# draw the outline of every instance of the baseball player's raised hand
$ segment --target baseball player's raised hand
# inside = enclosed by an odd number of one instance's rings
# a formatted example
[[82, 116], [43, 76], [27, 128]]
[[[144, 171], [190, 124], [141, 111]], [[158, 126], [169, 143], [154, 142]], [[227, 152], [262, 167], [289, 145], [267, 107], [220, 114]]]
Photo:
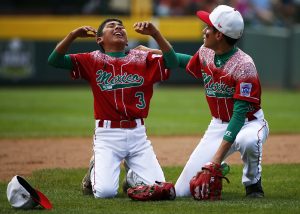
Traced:
[[150, 22], [146, 21], [142, 21], [144, 22], [136, 22], [133, 26], [135, 31], [141, 34], [147, 35], [151, 35], [151, 36], [155, 35], [158, 31], [156, 27]]
[[95, 37], [97, 32], [93, 27], [89, 26], [84, 26], [80, 27], [72, 31], [72, 35], [77, 38], [78, 37], [84, 38], [89, 37]]

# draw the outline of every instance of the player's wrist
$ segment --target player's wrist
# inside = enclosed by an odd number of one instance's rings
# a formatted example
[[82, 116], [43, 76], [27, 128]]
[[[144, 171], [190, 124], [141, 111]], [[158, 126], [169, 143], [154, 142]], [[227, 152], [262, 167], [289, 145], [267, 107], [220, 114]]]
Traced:
[[155, 30], [151, 35], [154, 39], [160, 36], [160, 32], [157, 30]]
[[204, 169], [208, 169], [212, 167], [215, 168], [220, 168], [221, 167], [221, 163], [215, 162], [207, 162], [203, 167]]
[[68, 35], [68, 37], [70, 40], [74, 40], [78, 37], [77, 36], [75, 31], [71, 31]]

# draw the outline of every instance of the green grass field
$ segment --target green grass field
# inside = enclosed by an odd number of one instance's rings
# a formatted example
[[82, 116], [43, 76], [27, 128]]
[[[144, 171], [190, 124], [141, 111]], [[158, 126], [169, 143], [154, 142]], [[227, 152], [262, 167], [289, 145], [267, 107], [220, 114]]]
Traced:
[[[278, 213], [300, 213], [300, 190], [299, 186], [300, 164], [285, 165], [278, 164], [263, 166], [263, 185], [267, 196], [261, 200], [245, 200], [244, 195], [244, 189], [241, 183], [241, 165], [233, 165], [229, 174], [230, 184], [224, 183], [223, 200], [215, 202], [199, 202], [189, 198], [179, 198], [174, 201], [148, 202], [137, 202], [129, 200], [121, 191], [115, 199], [102, 199], [96, 200], [92, 197], [82, 196], [80, 189], [80, 183], [86, 169], [73, 169], [65, 170], [59, 169], [35, 171], [32, 176], [27, 178], [29, 182], [47, 195], [54, 205], [53, 213], [154, 213], [158, 214], [173, 213]], [[14, 89], [0, 88], [0, 139], [7, 138], [32, 138], [91, 136], [93, 132], [93, 110], [92, 95], [87, 87], [74, 87], [72, 88], [20, 88]], [[146, 120], [148, 135], [201, 135], [206, 128], [210, 119], [209, 112], [202, 89], [198, 88], [156, 88], [152, 102], [149, 118]], [[300, 129], [298, 123], [300, 116], [299, 112], [300, 92], [276, 91], [264, 90], [262, 106], [271, 129], [271, 134], [300, 134]], [[21, 213], [25, 211], [12, 209], [7, 201], [6, 194], [6, 182], [0, 182], [0, 213]], [[175, 182], [181, 171], [183, 166], [165, 167], [164, 169], [167, 180]], [[38, 213], [46, 211], [39, 209], [34, 209], [25, 213]], [[122, 170], [121, 179], [125, 176]]]
[[[133, 201], [125, 196], [121, 190], [115, 199], [95, 199], [90, 196], [82, 196], [80, 188], [80, 182], [86, 169], [78, 169], [62, 170], [60, 169], [36, 171], [28, 181], [34, 186], [42, 191], [51, 201], [54, 207], [51, 213], [61, 213], [65, 214], [82, 213], [95, 213], [116, 214], [120, 213], [129, 214], [146, 214], [150, 213], [157, 214], [175, 213], [194, 214], [231, 213], [289, 213], [287, 214], [299, 213], [300, 207], [299, 172], [299, 165], [295, 164], [291, 165], [269, 165], [264, 167], [264, 178], [263, 182], [266, 195], [265, 199], [244, 199], [244, 189], [240, 181], [241, 171], [241, 166], [236, 165], [232, 167], [231, 171], [228, 176], [230, 180], [230, 185], [223, 181], [223, 200], [212, 202], [208, 201], [204, 202], [196, 201], [191, 198], [178, 198], [174, 201], [144, 202]], [[11, 213], [22, 213], [24, 211], [11, 208], [5, 195], [6, 185], [2, 182], [0, 185], [0, 213], [10, 214]], [[167, 167], [164, 171], [168, 180], [175, 182], [178, 175], [183, 167]], [[40, 209], [28, 211], [24, 213], [41, 213], [48, 212]], [[121, 179], [125, 175], [123, 169]], [[287, 176], [286, 171], [292, 176]]]
[[[24, 88], [12, 89], [0, 88], [0, 138], [55, 137], [62, 137], [91, 136], [94, 128], [93, 111], [93, 99], [90, 90], [86, 87], [74, 87], [72, 88]], [[148, 135], [198, 135], [204, 132], [211, 118], [202, 88], [156, 88], [151, 103], [149, 115], [146, 121]], [[264, 90], [262, 98], [262, 106], [271, 129], [271, 134], [290, 133], [300, 133], [300, 127], [298, 123], [300, 116], [299, 108], [300, 104], [300, 92], [276, 91], [270, 91]]]

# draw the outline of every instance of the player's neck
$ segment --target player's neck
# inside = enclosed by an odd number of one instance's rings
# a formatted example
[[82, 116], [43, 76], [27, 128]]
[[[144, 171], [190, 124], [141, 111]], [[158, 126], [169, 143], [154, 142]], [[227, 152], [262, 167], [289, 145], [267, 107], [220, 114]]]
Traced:
[[109, 53], [120, 52], [125, 52], [125, 49], [123, 48], [105, 48], [104, 51], [105, 49], [105, 53]]
[[110, 45], [104, 46], [105, 53], [109, 53], [120, 52], [125, 52], [125, 45], [123, 44], [113, 44], [115, 45]]
[[237, 51], [235, 50], [238, 49], [234, 46], [232, 46], [228, 49], [225, 49], [221, 51], [217, 52], [216, 50], [215, 53], [217, 56], [224, 56], [230, 54], [228, 55], [233, 55], [229, 53], [233, 53]]
[[216, 55], [222, 55], [231, 51], [234, 47], [234, 46], [229, 45], [226, 43], [220, 43], [218, 47], [217, 46], [215, 50], [214, 50]]

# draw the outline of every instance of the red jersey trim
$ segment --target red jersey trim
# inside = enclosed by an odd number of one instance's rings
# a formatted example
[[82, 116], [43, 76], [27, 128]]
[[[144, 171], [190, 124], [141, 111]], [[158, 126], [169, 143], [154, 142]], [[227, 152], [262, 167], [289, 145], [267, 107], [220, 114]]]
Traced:
[[76, 56], [72, 56], [74, 57], [71, 56], [71, 59], [73, 62], [73, 64], [77, 64], [76, 65], [74, 69], [74, 65], [72, 70], [71, 72], [71, 76], [73, 80], [77, 79], [81, 79], [82, 77], [78, 63], [77, 58], [76, 60]]
[[253, 103], [260, 104], [260, 99], [253, 97], [249, 97], [241, 96], [238, 94], [236, 94], [232, 97], [235, 99], [246, 101]]
[[[124, 88], [122, 88], [121, 92], [122, 90], [122, 102], [124, 110], [126, 116], [128, 117], [128, 115], [126, 107], [124, 100]], [[123, 74], [123, 67], [131, 62], [133, 58], [131, 58], [128, 60], [129, 61], [121, 65], [121, 72], [120, 70], [122, 76]]]

